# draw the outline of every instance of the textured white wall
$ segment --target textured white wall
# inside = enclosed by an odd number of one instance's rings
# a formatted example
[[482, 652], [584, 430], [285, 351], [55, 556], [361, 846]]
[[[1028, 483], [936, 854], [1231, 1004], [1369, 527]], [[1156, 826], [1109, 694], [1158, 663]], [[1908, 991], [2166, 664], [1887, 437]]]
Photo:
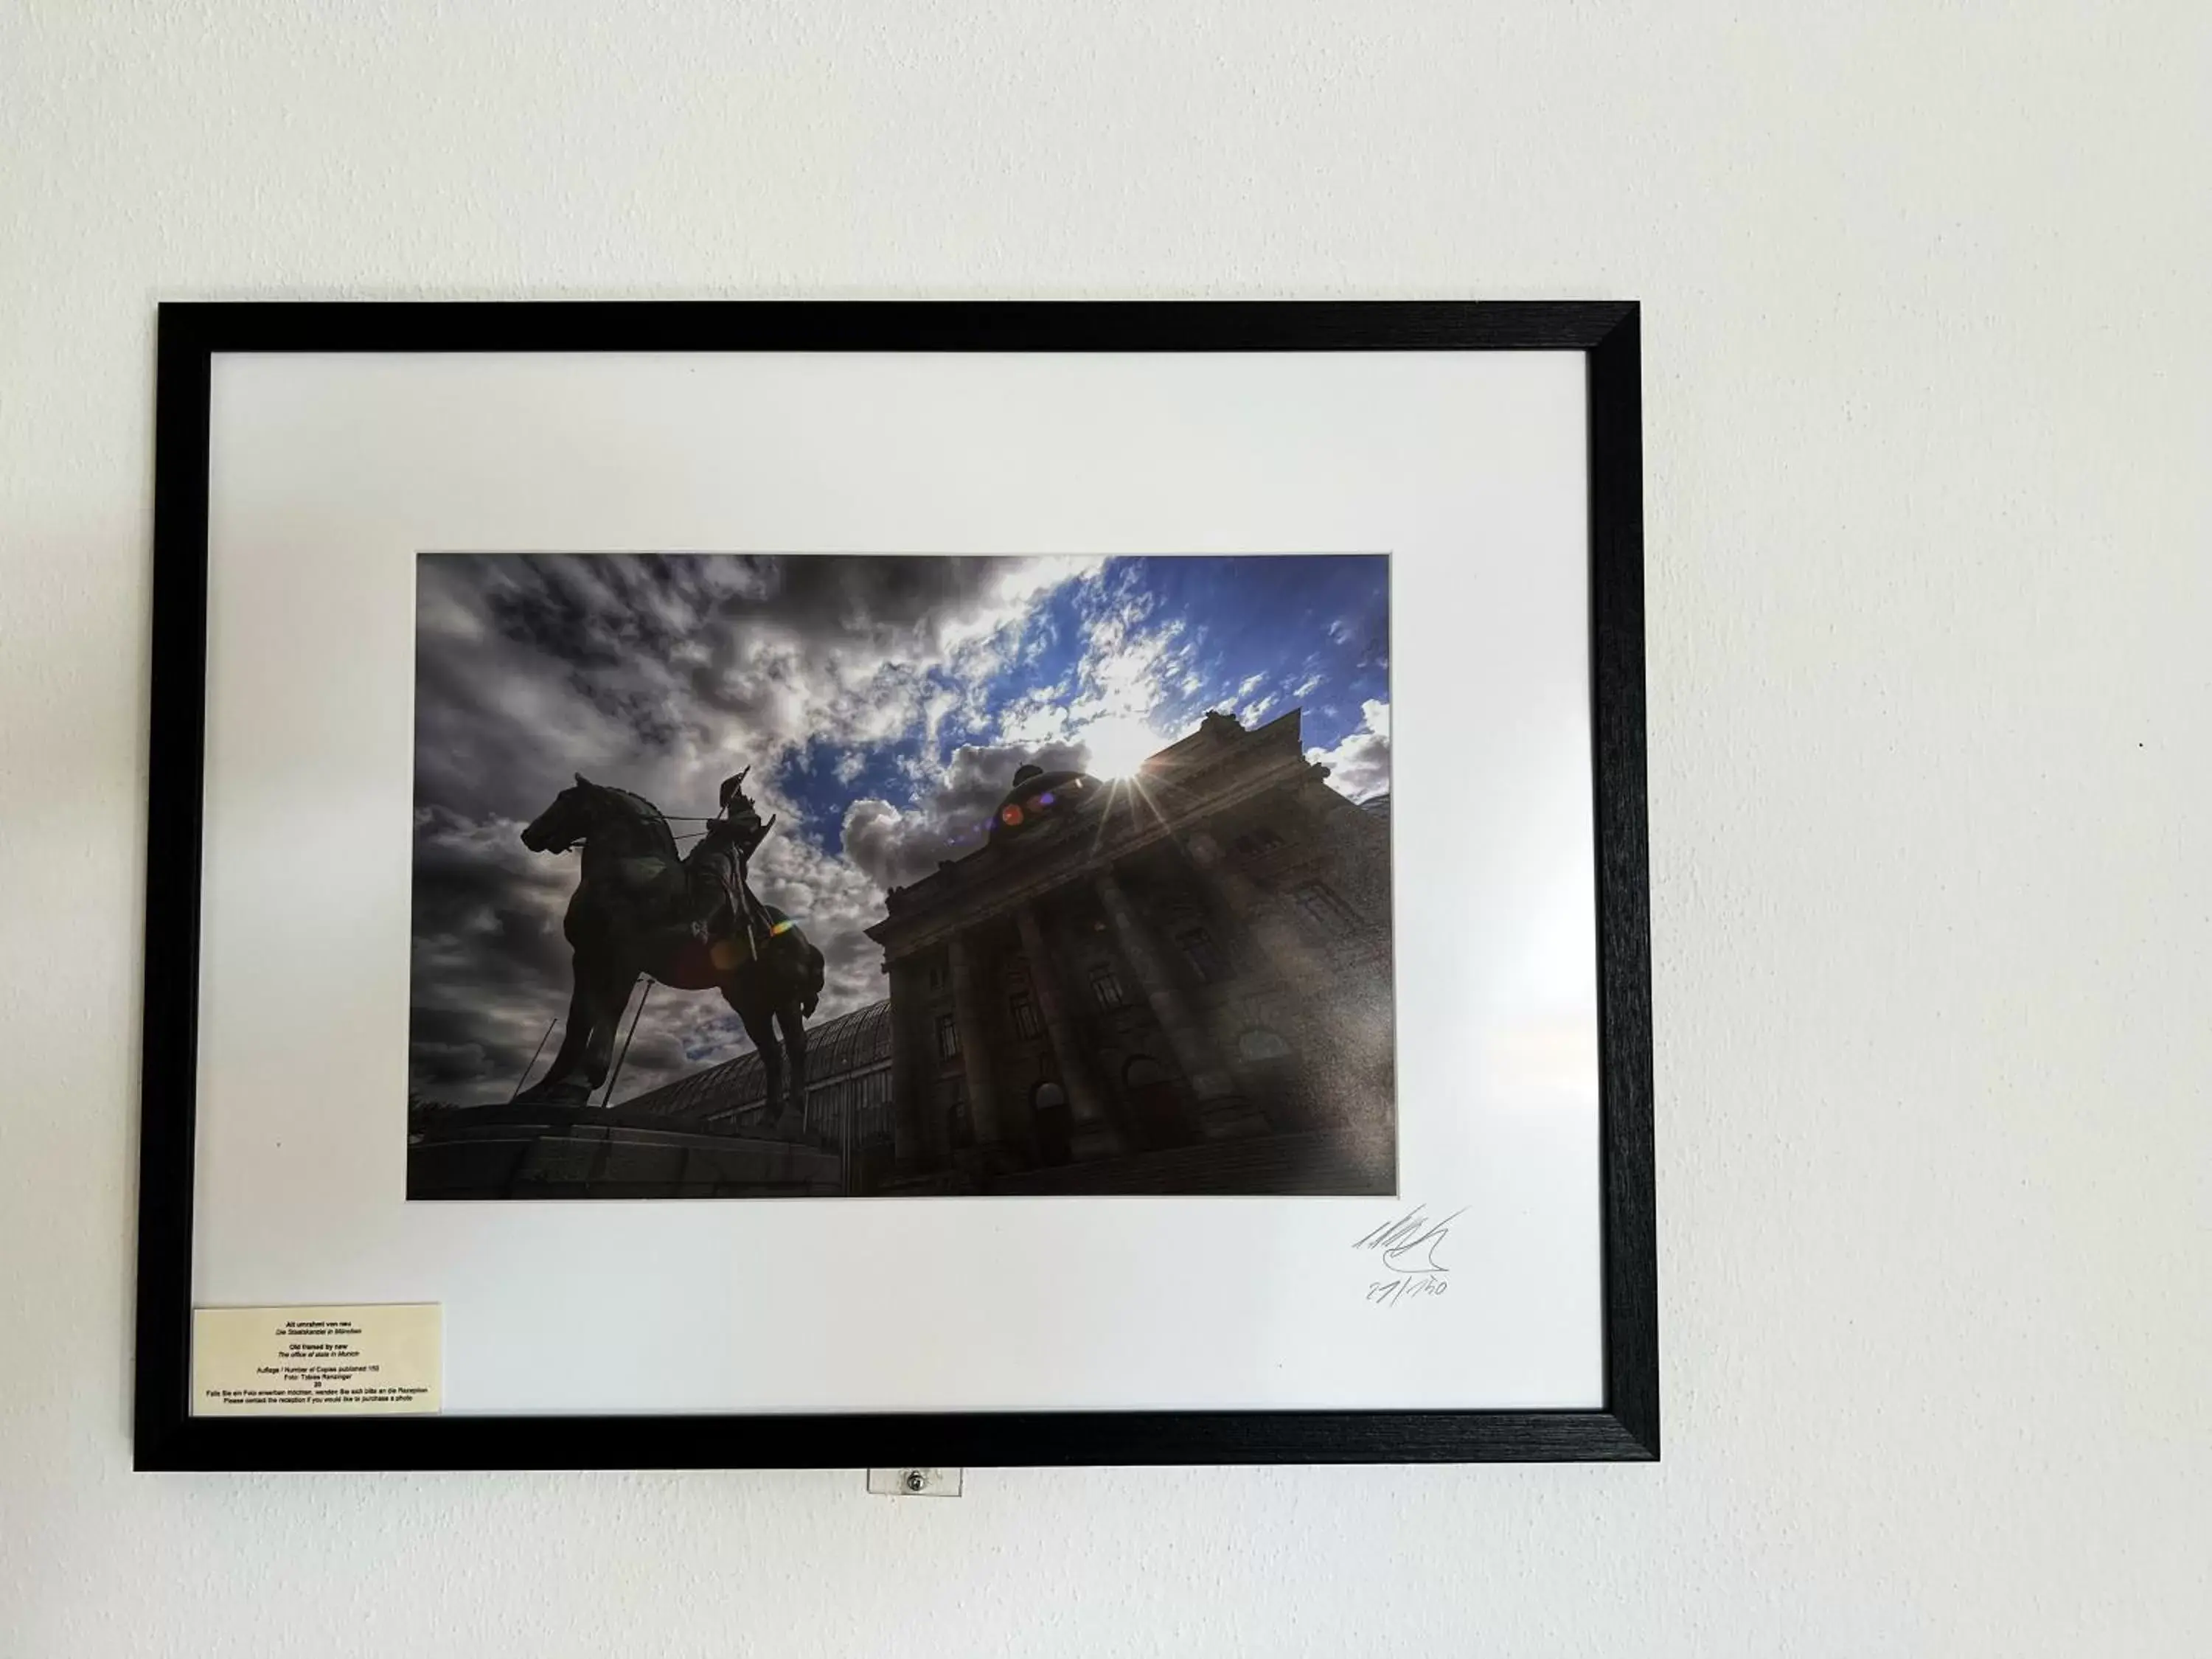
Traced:
[[[0, 1654], [1341, 1653], [2194, 1655], [2212, 1646], [2205, 1578], [2212, 954], [2212, 651], [2207, 503], [2211, 24], [2202, 4], [1485, 5], [1109, 0], [1083, 8], [985, 3], [105, 4], [15, 0], [0, 9]], [[957, 1502], [868, 1500], [855, 1474], [146, 1477], [126, 1468], [153, 302], [158, 295], [633, 294], [1637, 295], [1646, 302], [1654, 862], [1668, 1462], [1656, 1468], [975, 1473]]]

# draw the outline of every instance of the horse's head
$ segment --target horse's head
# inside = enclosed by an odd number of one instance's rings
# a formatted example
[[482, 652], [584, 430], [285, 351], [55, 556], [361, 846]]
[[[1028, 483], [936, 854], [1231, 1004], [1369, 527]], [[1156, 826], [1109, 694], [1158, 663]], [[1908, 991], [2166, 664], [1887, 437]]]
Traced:
[[520, 838], [526, 848], [533, 852], [563, 853], [585, 836], [600, 805], [600, 789], [577, 772], [574, 785], [562, 790], [540, 815], [523, 830]]

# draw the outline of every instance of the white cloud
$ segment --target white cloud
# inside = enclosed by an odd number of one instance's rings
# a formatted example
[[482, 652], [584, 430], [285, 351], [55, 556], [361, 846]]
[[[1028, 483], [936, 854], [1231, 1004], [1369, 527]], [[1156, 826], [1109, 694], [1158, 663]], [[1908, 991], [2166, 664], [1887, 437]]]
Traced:
[[1390, 708], [1386, 701], [1369, 700], [1362, 704], [1363, 725], [1330, 749], [1309, 748], [1306, 758], [1330, 768], [1329, 784], [1340, 793], [1355, 800], [1364, 799], [1390, 788]]

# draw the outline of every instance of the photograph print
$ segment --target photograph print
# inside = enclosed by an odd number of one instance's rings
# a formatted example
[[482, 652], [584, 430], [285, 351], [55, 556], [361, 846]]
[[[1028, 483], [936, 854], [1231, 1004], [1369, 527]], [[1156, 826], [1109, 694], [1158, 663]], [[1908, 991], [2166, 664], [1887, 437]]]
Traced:
[[417, 1200], [1390, 1194], [1396, 1189], [1390, 832], [1389, 562], [1385, 555], [1071, 557], [430, 553], [417, 557], [408, 1196]]

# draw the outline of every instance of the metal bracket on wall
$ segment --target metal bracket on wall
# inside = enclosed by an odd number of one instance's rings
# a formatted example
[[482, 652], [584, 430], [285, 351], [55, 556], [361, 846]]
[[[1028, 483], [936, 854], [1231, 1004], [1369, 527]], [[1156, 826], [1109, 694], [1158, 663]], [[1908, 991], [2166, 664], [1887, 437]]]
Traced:
[[871, 1494], [898, 1497], [915, 1496], [956, 1497], [961, 1494], [963, 1469], [957, 1468], [893, 1468], [866, 1470], [866, 1486]]

